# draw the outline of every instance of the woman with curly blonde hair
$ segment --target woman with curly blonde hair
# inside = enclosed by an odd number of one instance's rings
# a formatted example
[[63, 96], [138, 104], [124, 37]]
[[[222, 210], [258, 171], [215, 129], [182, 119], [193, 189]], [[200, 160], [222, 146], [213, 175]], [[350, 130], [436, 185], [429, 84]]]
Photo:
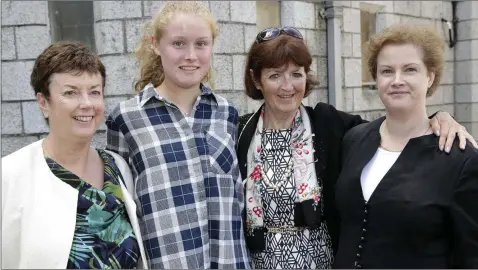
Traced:
[[143, 37], [136, 51], [140, 66], [140, 75], [135, 84], [136, 96], [119, 104], [107, 118], [107, 149], [118, 153], [128, 162], [133, 174], [134, 184], [129, 187], [139, 208], [140, 226], [150, 268], [234, 268], [238, 269], [251, 268], [245, 245], [241, 214], [243, 206], [243, 193], [235, 150], [238, 112], [226, 99], [214, 93], [205, 83], [210, 82], [211, 58], [217, 31], [216, 23], [206, 5], [200, 2], [166, 2], [146, 26]]

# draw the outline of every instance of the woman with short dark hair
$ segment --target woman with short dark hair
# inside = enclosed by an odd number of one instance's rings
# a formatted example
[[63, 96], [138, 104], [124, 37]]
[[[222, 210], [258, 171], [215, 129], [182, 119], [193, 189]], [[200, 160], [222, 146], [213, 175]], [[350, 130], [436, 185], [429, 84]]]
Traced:
[[125, 269], [136, 268], [141, 258], [144, 263], [145, 257], [136, 212], [136, 205], [126, 189], [132, 182], [131, 173], [125, 161], [118, 154], [90, 147], [91, 141], [98, 127], [104, 120], [104, 102], [105, 68], [98, 57], [82, 44], [75, 42], [59, 42], [49, 46], [36, 59], [31, 76], [31, 84], [43, 115], [49, 126], [49, 132], [46, 137], [2, 158], [2, 268], [32, 268], [59, 269], [116, 268]]

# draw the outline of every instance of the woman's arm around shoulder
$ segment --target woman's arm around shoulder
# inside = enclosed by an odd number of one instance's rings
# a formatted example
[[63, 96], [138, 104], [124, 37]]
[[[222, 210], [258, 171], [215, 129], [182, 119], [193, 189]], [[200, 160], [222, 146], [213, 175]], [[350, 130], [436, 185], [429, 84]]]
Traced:
[[344, 134], [349, 130], [354, 127], [363, 123], [367, 123], [369, 121], [362, 119], [362, 116], [351, 114], [338, 110], [333, 106], [325, 103], [320, 102], [315, 106], [314, 111], [318, 117], [325, 117], [322, 119], [328, 120], [329, 124], [339, 129]]
[[454, 241], [453, 260], [453, 268], [471, 268], [478, 269], [478, 150], [471, 148], [467, 151], [473, 152], [466, 159], [455, 188], [451, 210], [451, 214], [453, 222], [453, 237]]

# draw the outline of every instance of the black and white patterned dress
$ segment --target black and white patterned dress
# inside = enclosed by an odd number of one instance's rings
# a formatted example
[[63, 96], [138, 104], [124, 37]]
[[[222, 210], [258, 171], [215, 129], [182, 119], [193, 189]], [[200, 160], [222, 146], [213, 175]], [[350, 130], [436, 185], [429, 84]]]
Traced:
[[[253, 263], [254, 268], [259, 269], [304, 269], [331, 268], [332, 259], [333, 257], [332, 253], [331, 240], [324, 221], [319, 228], [311, 230], [307, 229], [284, 233], [279, 233], [269, 232], [265, 233], [265, 241], [266, 247], [264, 251], [258, 252], [252, 252]], [[261, 192], [264, 221], [264, 226], [268, 227], [289, 226], [294, 226], [294, 205], [298, 200], [293, 174], [281, 189], [276, 190], [272, 188], [263, 188]], [[285, 129], [283, 130], [264, 130], [261, 141], [262, 147], [261, 158], [263, 161], [264, 171], [272, 183], [277, 183], [282, 177], [292, 156], [290, 145], [290, 141], [292, 134], [292, 129]]]

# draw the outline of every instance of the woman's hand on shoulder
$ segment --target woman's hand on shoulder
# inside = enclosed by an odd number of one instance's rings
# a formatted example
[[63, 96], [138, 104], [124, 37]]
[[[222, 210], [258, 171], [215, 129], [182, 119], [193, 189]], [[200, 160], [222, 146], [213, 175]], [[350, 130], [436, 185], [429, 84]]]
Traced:
[[438, 136], [440, 136], [439, 143], [440, 150], [445, 150], [448, 154], [450, 151], [456, 136], [458, 135], [459, 141], [459, 145], [461, 149], [465, 149], [466, 145], [466, 140], [468, 140], [472, 143], [475, 148], [478, 148], [478, 144], [475, 140], [472, 135], [467, 132], [466, 128], [457, 122], [449, 113], [440, 111], [430, 120], [430, 124], [434, 133]]

